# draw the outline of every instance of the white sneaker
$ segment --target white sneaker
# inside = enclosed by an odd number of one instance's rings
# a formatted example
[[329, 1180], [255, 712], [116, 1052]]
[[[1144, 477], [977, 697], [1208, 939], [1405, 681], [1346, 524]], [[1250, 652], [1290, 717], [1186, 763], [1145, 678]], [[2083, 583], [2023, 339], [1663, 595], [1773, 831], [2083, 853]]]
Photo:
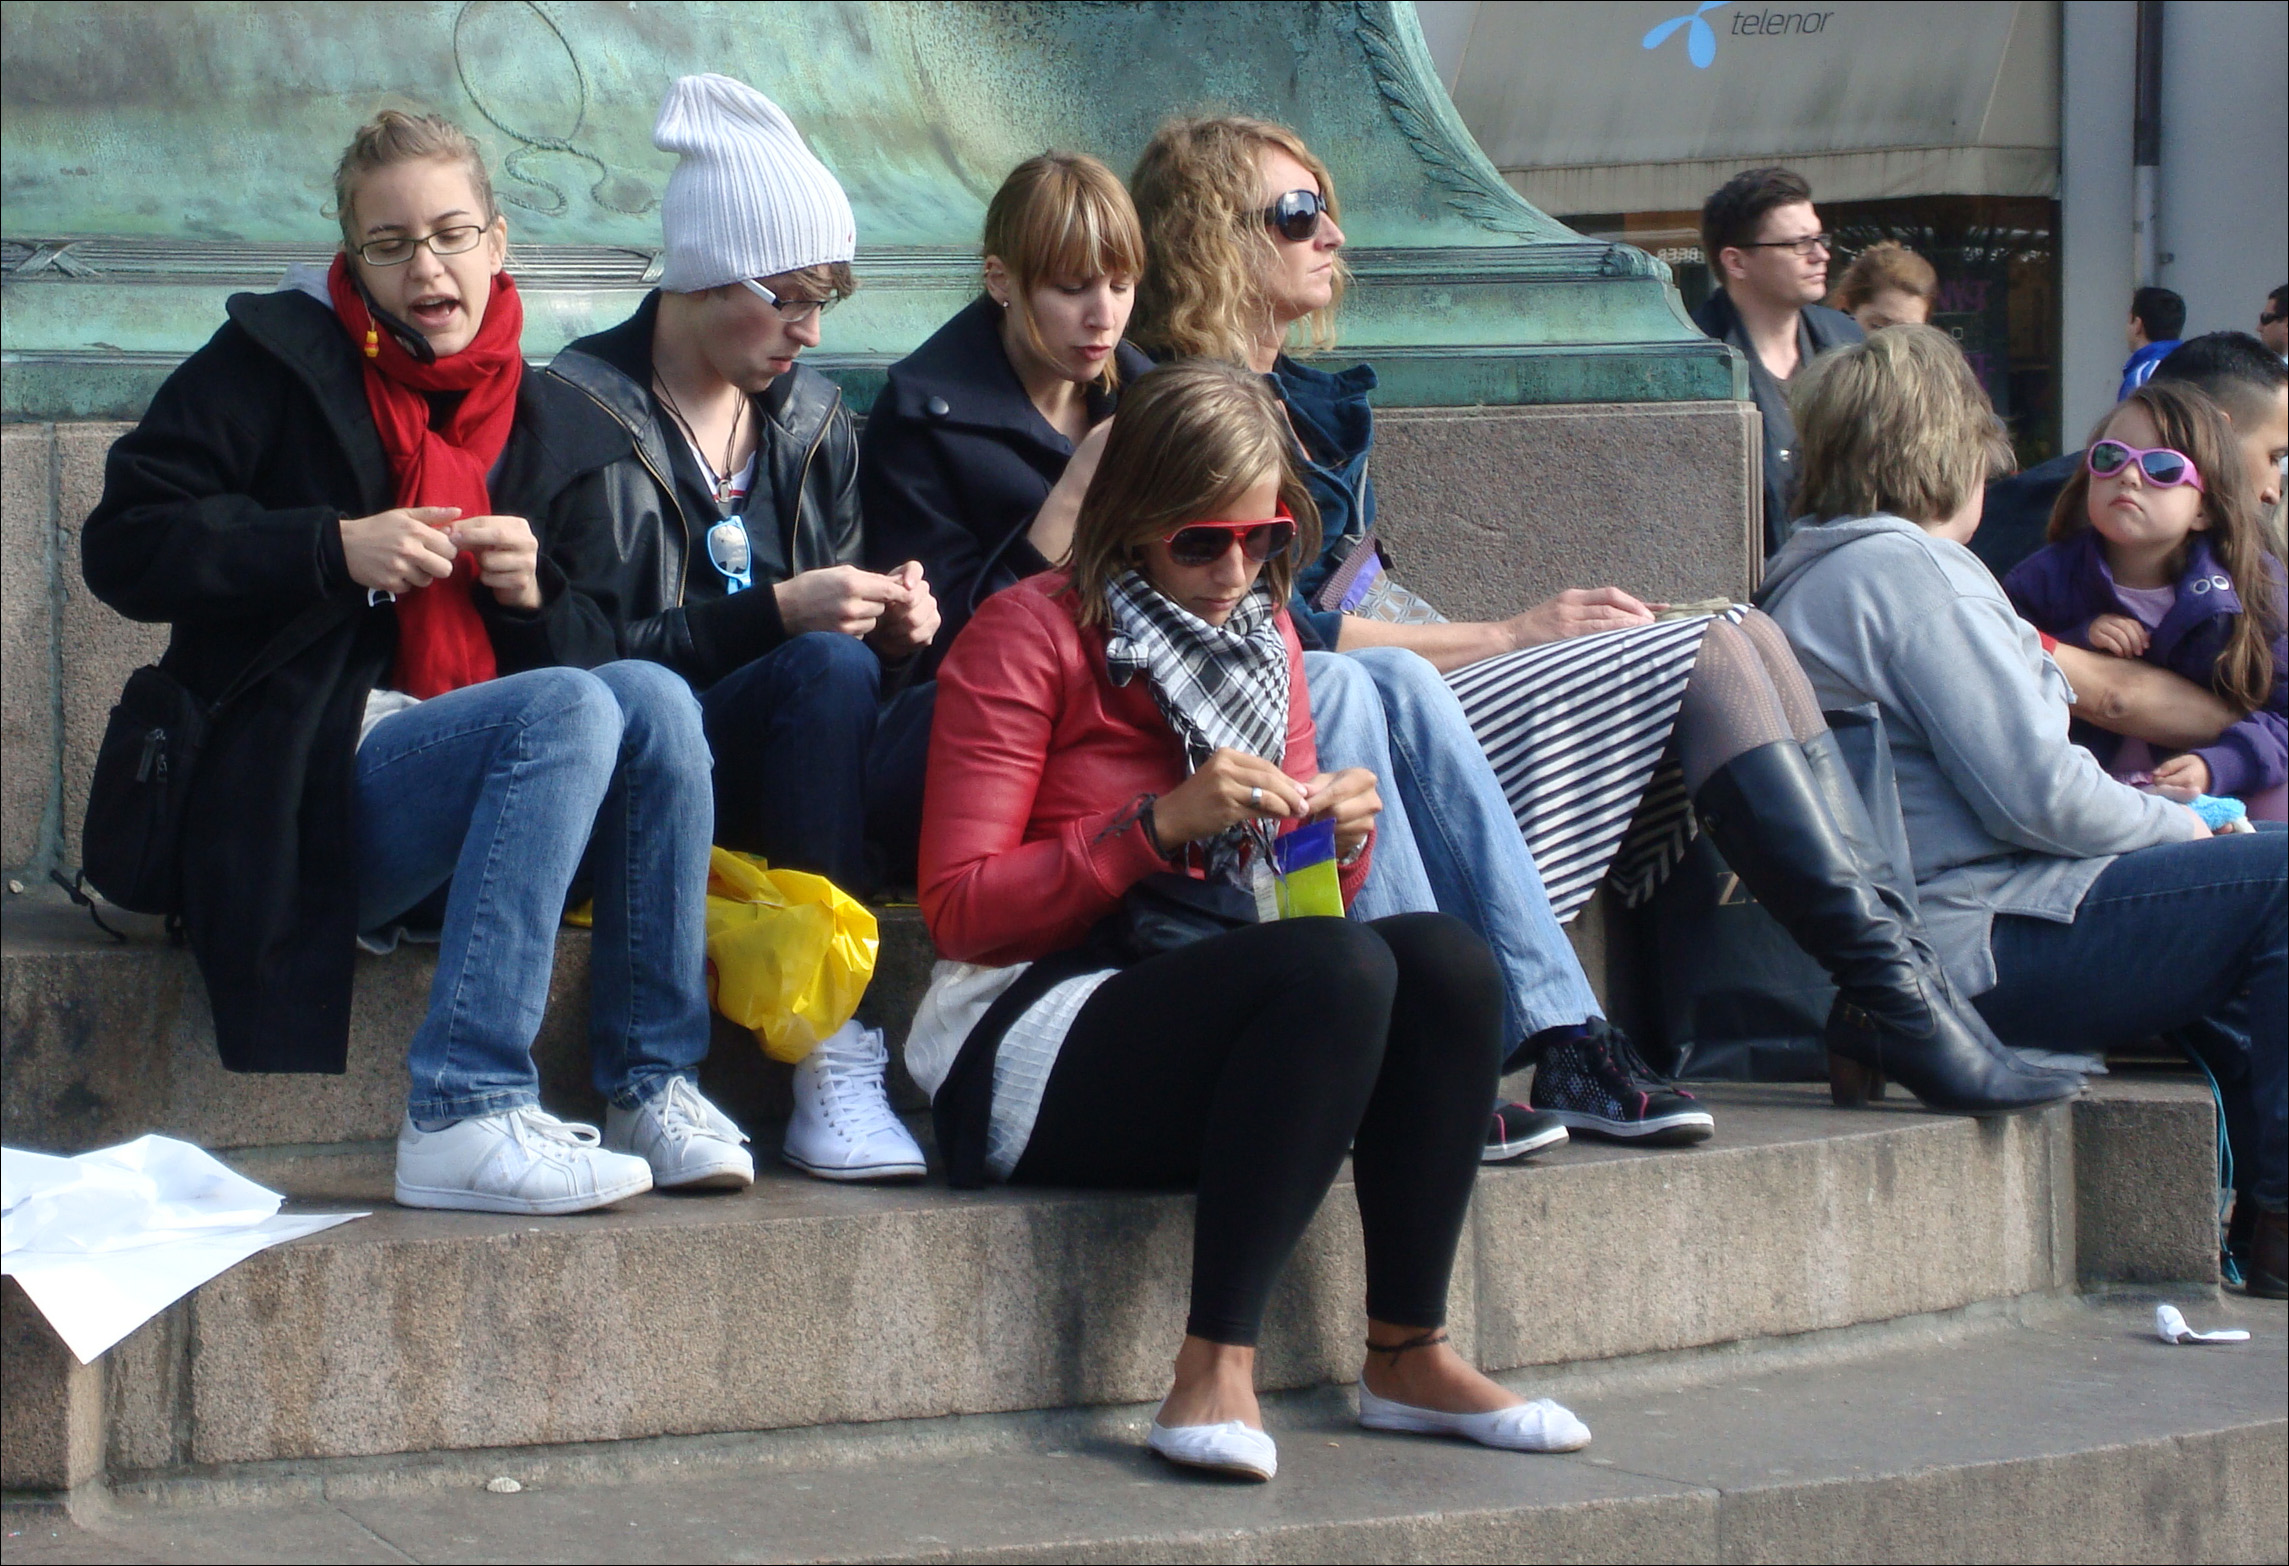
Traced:
[[602, 1145], [611, 1152], [633, 1154], [648, 1163], [655, 1186], [664, 1189], [741, 1189], [753, 1184], [754, 1169], [745, 1134], [685, 1077], [672, 1077], [663, 1091], [633, 1111], [608, 1105]]
[[846, 1182], [922, 1176], [928, 1171], [922, 1151], [888, 1103], [884, 1080], [888, 1057], [882, 1032], [852, 1021], [822, 1041], [794, 1070], [794, 1111], [788, 1126], [782, 1155], [785, 1161], [816, 1177]]
[[441, 1131], [423, 1132], [408, 1118], [401, 1126], [396, 1151], [395, 1200], [408, 1207], [522, 1214], [566, 1214], [594, 1209], [640, 1194], [652, 1186], [651, 1168], [643, 1159], [601, 1149], [595, 1127], [562, 1121], [534, 1106], [465, 1119]]

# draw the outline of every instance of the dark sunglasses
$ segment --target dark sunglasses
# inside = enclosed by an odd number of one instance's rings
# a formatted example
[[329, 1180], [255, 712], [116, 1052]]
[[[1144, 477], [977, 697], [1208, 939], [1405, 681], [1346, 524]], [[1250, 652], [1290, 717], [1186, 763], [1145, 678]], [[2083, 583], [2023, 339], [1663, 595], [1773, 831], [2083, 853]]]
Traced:
[[2117, 440], [2108, 439], [2095, 442], [2086, 453], [2086, 466], [2093, 475], [2104, 477], [2118, 474], [2135, 458], [2145, 478], [2158, 487], [2166, 488], [2186, 484], [2202, 492], [2205, 487], [2198, 471], [2190, 458], [2175, 450], [2166, 448], [2138, 449]]
[[1263, 210], [1264, 221], [1289, 242], [1302, 243], [1312, 239], [1317, 232], [1322, 214], [1331, 215], [1329, 205], [1317, 191], [1300, 189], [1283, 193], [1273, 204]]
[[1236, 541], [1247, 561], [1260, 564], [1272, 555], [1285, 553], [1293, 544], [1297, 527], [1284, 506], [1272, 520], [1202, 522], [1190, 524], [1162, 537], [1174, 563], [1189, 567], [1207, 566], [1221, 559]]

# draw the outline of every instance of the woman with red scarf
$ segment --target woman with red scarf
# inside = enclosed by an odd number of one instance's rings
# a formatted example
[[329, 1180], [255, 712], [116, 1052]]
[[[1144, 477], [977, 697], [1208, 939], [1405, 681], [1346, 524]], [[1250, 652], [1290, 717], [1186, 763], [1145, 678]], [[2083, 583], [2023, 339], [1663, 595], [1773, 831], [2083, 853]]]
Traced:
[[[520, 297], [505, 269], [507, 234], [474, 143], [448, 121], [387, 111], [358, 132], [335, 173], [344, 248], [324, 275], [291, 276], [279, 293], [232, 297], [229, 322], [161, 387], [143, 421], [111, 451], [103, 499], [83, 530], [83, 571], [93, 592], [129, 617], [172, 625], [163, 669], [208, 702], [259, 661], [278, 665], [222, 707], [200, 756], [186, 805], [180, 918], [206, 980], [224, 1064], [250, 1071], [343, 1072], [355, 941], [442, 914], [440, 957], [428, 1013], [409, 1045], [411, 1092], [397, 1147], [396, 1198], [411, 1206], [522, 1213], [581, 1212], [660, 1186], [744, 1187], [753, 1177], [744, 1137], [694, 1086], [709, 1034], [702, 919], [712, 816], [708, 751], [689, 689], [663, 668], [612, 659], [612, 634], [570, 593], [542, 546], [582, 504], [584, 481], [627, 445], [617, 428], [522, 363]], [[543, 1112], [530, 1048], [547, 1002], [559, 916], [582, 869], [595, 888], [591, 1023], [595, 1086], [609, 1103], [603, 1134]]]

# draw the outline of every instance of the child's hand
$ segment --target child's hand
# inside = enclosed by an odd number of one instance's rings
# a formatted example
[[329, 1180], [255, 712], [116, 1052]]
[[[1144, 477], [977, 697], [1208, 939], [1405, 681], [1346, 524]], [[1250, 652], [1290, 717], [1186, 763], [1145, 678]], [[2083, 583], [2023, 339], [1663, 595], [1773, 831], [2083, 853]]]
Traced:
[[2212, 780], [2210, 770], [2204, 760], [2196, 754], [2188, 753], [2161, 763], [2154, 768], [2154, 778], [2157, 785], [2173, 789], [2190, 788], [2195, 795], [2208, 794]]
[[2149, 633], [2140, 622], [2127, 616], [2112, 613], [2099, 615], [2091, 622], [2087, 635], [2092, 649], [2124, 658], [2140, 657], [2149, 645]]

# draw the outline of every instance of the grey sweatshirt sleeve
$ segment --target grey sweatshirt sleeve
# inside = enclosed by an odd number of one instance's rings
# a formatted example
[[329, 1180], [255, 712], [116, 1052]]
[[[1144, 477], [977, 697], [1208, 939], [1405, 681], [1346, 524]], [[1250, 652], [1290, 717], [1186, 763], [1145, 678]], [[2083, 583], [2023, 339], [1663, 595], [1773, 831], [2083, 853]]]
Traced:
[[2189, 810], [2113, 780], [2089, 752], [2068, 739], [2068, 712], [2027, 664], [2018, 619], [2005, 601], [1958, 596], [1894, 643], [1888, 655], [1890, 687], [1921, 727], [1941, 772], [1995, 838], [2039, 852], [2078, 859], [2109, 855], [2193, 838], [2198, 824]]

